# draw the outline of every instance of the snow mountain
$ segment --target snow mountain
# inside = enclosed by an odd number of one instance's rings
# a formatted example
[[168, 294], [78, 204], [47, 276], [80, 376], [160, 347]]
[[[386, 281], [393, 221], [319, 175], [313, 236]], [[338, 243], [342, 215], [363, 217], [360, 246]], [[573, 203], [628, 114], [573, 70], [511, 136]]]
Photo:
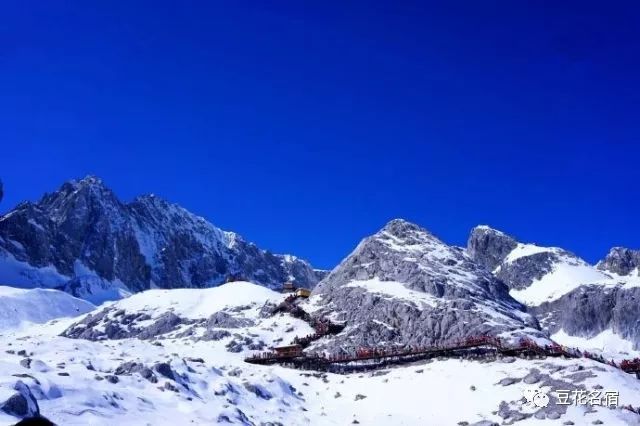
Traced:
[[486, 226], [478, 226], [472, 230], [467, 246], [468, 253], [477, 261], [482, 264], [510, 288], [510, 294], [517, 300], [527, 305], [532, 306], [558, 298], [582, 284], [594, 283], [607, 280], [611, 278], [608, 274], [597, 269], [572, 253], [558, 247], [541, 247], [534, 244], [527, 244], [521, 243], [502, 232]]
[[640, 250], [633, 250], [622, 247], [613, 247], [605, 258], [596, 265], [598, 269], [621, 276], [631, 277], [640, 275]]
[[0, 283], [29, 288], [36, 287], [60, 288], [76, 296], [96, 302], [119, 298], [125, 295], [152, 288], [200, 288], [218, 285], [231, 278], [242, 278], [272, 288], [280, 287], [284, 281], [294, 281], [298, 286], [311, 287], [324, 275], [323, 271], [314, 270], [307, 262], [293, 256], [273, 254], [256, 246], [235, 233], [223, 231], [202, 218], [178, 206], [153, 195], [139, 197], [129, 203], [124, 203], [96, 177], [89, 176], [81, 180], [67, 182], [56, 192], [44, 196], [37, 203], [25, 202], [0, 218]]
[[[543, 357], [470, 354], [462, 356], [443, 356], [400, 364], [381, 364], [376, 369], [335, 372], [291, 368], [287, 365], [259, 365], [245, 362], [245, 357], [294, 342], [317, 331], [313, 320], [279, 308], [292, 297], [250, 282], [239, 281], [208, 288], [178, 288], [148, 289], [92, 309], [91, 304], [54, 289], [0, 289], [6, 311], [23, 318], [35, 308], [16, 299], [52, 305], [45, 315], [19, 324], [7, 322], [0, 339], [4, 352], [0, 367], [0, 426], [15, 424], [17, 420], [41, 414], [59, 425], [176, 424], [293, 425], [465, 425], [522, 424], [563, 425], [576, 424], [637, 425], [640, 418], [633, 407], [640, 407], [640, 380], [616, 367], [588, 358]], [[393, 220], [376, 234], [364, 239], [344, 261], [316, 286], [309, 300], [297, 299], [298, 306], [316, 318], [326, 316], [347, 326], [336, 335], [323, 335], [304, 350], [324, 354], [354, 353], [359, 346], [384, 347], [446, 343], [468, 336], [497, 335], [506, 340], [528, 337], [544, 344], [549, 342], [533, 316], [509, 294], [510, 287], [492, 273], [518, 245], [482, 255], [491, 244], [476, 244], [476, 253], [444, 243], [425, 229], [403, 220]], [[619, 392], [619, 406], [560, 404], [554, 393], [563, 389], [570, 393], [595, 390]], [[526, 402], [523, 396], [534, 387], [549, 393], [549, 405], [540, 407]], [[474, 256], [496, 263], [490, 269]]]
[[638, 415], [622, 408], [612, 409], [601, 406], [562, 406], [552, 397], [549, 406], [541, 408], [525, 403], [522, 394], [533, 385], [549, 391], [590, 389], [619, 390], [621, 405], [640, 406], [640, 380], [611, 366], [586, 359], [543, 358], [437, 359], [396, 366], [384, 366], [376, 371], [341, 374], [245, 363], [244, 357], [272, 345], [286, 345], [296, 337], [314, 332], [307, 322], [283, 312], [273, 314], [273, 309], [285, 295], [247, 282], [232, 282], [214, 288], [146, 290], [74, 318], [0, 332], [0, 345], [5, 349], [0, 367], [0, 425], [14, 425], [18, 419], [40, 414], [60, 425], [98, 425], [128, 424], [137, 425], [214, 424], [251, 425], [443, 425], [536, 424], [549, 425], [584, 424], [637, 425]]
[[597, 340], [604, 335], [612, 335], [636, 348], [640, 348], [640, 306], [637, 302], [640, 297], [640, 278], [638, 271], [640, 252], [622, 248], [613, 248], [603, 261], [594, 266], [572, 253], [558, 247], [543, 247], [519, 242], [509, 235], [486, 226], [478, 226], [471, 231], [467, 246], [468, 254], [509, 287], [511, 296], [528, 307], [528, 311], [537, 316], [544, 329], [560, 340], [559, 336], [577, 337]]
[[534, 317], [524, 312], [524, 307], [510, 296], [505, 285], [458, 247], [449, 246], [420, 226], [396, 218], [374, 235], [364, 239], [347, 258], [314, 288], [309, 308], [317, 315], [324, 315], [347, 324], [346, 330], [324, 345], [332, 348], [391, 344], [408, 345], [430, 345], [448, 342], [469, 336], [490, 335], [507, 339], [519, 337], [544, 338]]

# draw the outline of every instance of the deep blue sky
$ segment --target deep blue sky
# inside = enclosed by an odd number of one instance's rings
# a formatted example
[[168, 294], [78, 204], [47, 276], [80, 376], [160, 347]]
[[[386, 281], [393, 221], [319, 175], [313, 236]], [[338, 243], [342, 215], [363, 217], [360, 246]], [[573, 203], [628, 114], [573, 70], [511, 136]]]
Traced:
[[405, 3], [293, 2], [140, 2], [4, 2], [0, 27], [0, 176], [5, 182], [4, 212], [23, 199], [34, 200], [69, 179], [96, 173], [126, 201], [141, 193], [155, 193], [274, 251], [295, 253], [320, 267], [332, 267], [363, 238], [397, 216], [422, 224], [450, 243], [463, 244], [471, 227], [484, 222], [529, 241], [565, 247], [594, 262], [616, 244], [640, 248], [640, 50], [639, 9], [599, 2], [599, 6], [536, 1]]

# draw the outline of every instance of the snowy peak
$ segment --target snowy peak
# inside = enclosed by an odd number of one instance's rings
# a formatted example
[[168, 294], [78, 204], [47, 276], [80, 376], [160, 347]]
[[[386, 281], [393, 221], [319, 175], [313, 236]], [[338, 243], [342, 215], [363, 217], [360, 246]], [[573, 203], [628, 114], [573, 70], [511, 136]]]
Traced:
[[467, 245], [467, 252], [474, 260], [484, 266], [489, 270], [494, 270], [507, 256], [511, 252], [517, 247], [518, 243], [515, 239], [502, 232], [485, 225], [481, 225], [474, 228], [470, 234]]
[[609, 252], [606, 257], [597, 264], [597, 268], [601, 270], [611, 272], [621, 276], [635, 275], [639, 275], [640, 265], [640, 250], [633, 250], [622, 247], [614, 247]]
[[59, 209], [71, 203], [78, 202], [78, 200], [83, 200], [87, 202], [94, 202], [102, 204], [107, 203], [112, 203], [117, 205], [121, 205], [115, 194], [108, 188], [104, 185], [103, 181], [93, 176], [88, 176], [78, 181], [72, 180], [65, 183], [54, 193], [45, 195], [38, 204], [42, 209]]
[[108, 297], [153, 288], [209, 287], [220, 284], [231, 278], [240, 278], [273, 288], [278, 288], [286, 281], [295, 281], [299, 286], [312, 287], [323, 275], [301, 259], [272, 254], [244, 240], [236, 234], [219, 229], [203, 218], [153, 195], [141, 196], [129, 203], [124, 203], [96, 176], [88, 176], [78, 181], [70, 181], [62, 185], [58, 191], [45, 195], [38, 203], [23, 203], [0, 219], [0, 279], [3, 283], [28, 287], [51, 287], [62, 288], [78, 296], [97, 302], [98, 294]]
[[384, 239], [388, 240], [390, 239], [409, 246], [415, 246], [423, 244], [431, 245], [435, 244], [442, 245], [446, 245], [427, 230], [415, 224], [402, 219], [394, 219], [386, 224], [379, 232], [374, 235], [374, 238]]
[[462, 249], [448, 245], [420, 226], [401, 219], [394, 219], [375, 234], [364, 239], [348, 257], [316, 288], [319, 293], [329, 284], [346, 284], [350, 281], [377, 278], [383, 281], [401, 282], [408, 288], [430, 293], [438, 297], [442, 296], [446, 293], [455, 293], [457, 287], [470, 291], [483, 293], [488, 292], [487, 283], [492, 281], [491, 274], [468, 257]]
[[486, 334], [510, 336], [513, 331], [526, 329], [534, 336], [537, 332], [535, 319], [521, 311], [522, 306], [509, 296], [507, 287], [492, 276], [490, 272], [472, 260], [462, 249], [448, 245], [420, 226], [403, 220], [393, 220], [374, 235], [366, 238], [324, 279], [314, 289], [311, 301], [318, 310], [354, 326], [336, 338], [335, 344], [377, 345], [386, 342], [404, 344], [433, 343], [475, 334]]
[[621, 338], [640, 346], [640, 335], [636, 323], [638, 309], [635, 301], [640, 293], [640, 277], [637, 272], [640, 258], [640, 252], [618, 247], [611, 250], [608, 256], [595, 267], [569, 251], [556, 247], [546, 247], [520, 242], [502, 232], [481, 225], [471, 232], [467, 251], [471, 257], [482, 264], [510, 288], [509, 294], [515, 299], [528, 306], [528, 312], [535, 314], [545, 329], [551, 333], [568, 333], [573, 336], [590, 338], [602, 333], [614, 334]]
[[396, 218], [388, 222], [378, 233], [382, 233], [385, 232], [393, 235], [399, 238], [405, 238], [410, 236], [414, 234], [418, 234], [425, 235], [430, 233], [427, 230], [414, 223], [405, 220], [400, 218]]
[[482, 233], [491, 234], [502, 237], [510, 239], [514, 238], [510, 236], [502, 231], [485, 224], [481, 224], [483, 225], [478, 225], [472, 229], [471, 234], [476, 233]]
[[87, 187], [91, 186], [96, 187], [106, 188], [102, 179], [94, 175], [88, 175], [78, 181], [73, 180], [71, 181], [70, 182], [79, 186], [83, 186]]
[[364, 241], [365, 242], [372, 240], [385, 246], [388, 250], [400, 253], [420, 253], [424, 255], [437, 252], [442, 256], [457, 256], [452, 250], [449, 254], [451, 248], [425, 229], [413, 223], [400, 219], [394, 219], [388, 223], [378, 232]]
[[472, 258], [482, 264], [511, 289], [510, 294], [517, 300], [528, 305], [535, 306], [541, 303], [554, 300], [574, 290], [582, 285], [602, 282], [610, 277], [567, 250], [556, 247], [545, 247], [534, 244], [522, 243], [502, 232], [481, 225], [473, 230], [469, 239], [467, 251]]
[[[232, 233], [225, 232], [211, 224], [203, 218], [192, 213], [176, 204], [170, 203], [161, 198], [154, 195], [137, 197], [134, 201], [126, 205], [135, 221], [135, 227], [138, 239], [148, 256], [149, 240], [158, 239], [160, 233], [166, 238], [160, 237], [163, 241], [154, 241], [169, 244], [169, 239], [180, 238], [185, 235], [197, 236], [193, 242], [215, 252], [220, 253], [230, 247]], [[155, 243], [155, 250], [164, 248]]]

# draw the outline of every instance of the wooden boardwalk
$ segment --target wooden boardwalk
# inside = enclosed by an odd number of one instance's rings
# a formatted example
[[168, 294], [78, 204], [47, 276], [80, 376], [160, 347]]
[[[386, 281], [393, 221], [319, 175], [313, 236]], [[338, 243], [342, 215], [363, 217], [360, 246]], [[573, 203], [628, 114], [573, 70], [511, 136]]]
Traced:
[[245, 362], [264, 365], [279, 364], [296, 368], [325, 371], [346, 372], [384, 367], [390, 365], [408, 363], [440, 357], [453, 358], [483, 358], [505, 356], [587, 358], [609, 365], [640, 377], [640, 359], [623, 360], [622, 362], [607, 361], [598, 355], [554, 343], [550, 345], [541, 346], [531, 339], [525, 338], [516, 343], [507, 343], [496, 337], [490, 336], [475, 336], [441, 345], [421, 347], [392, 347], [359, 348], [350, 354], [305, 353], [303, 349], [308, 347], [314, 341], [331, 334], [337, 334], [344, 328], [344, 324], [337, 324], [323, 318], [314, 319], [297, 304], [295, 295], [290, 295], [281, 304], [274, 308], [273, 313], [286, 312], [309, 323], [314, 328], [315, 333], [294, 339], [293, 344], [298, 350], [290, 350], [285, 353], [273, 351], [259, 353], [245, 358]]

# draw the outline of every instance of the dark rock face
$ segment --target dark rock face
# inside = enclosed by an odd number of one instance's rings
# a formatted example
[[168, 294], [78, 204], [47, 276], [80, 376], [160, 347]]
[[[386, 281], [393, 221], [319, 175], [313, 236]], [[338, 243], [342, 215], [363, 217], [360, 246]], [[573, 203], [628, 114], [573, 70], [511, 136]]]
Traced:
[[124, 363], [117, 367], [114, 373], [116, 375], [131, 375], [135, 373], [139, 374], [144, 378], [152, 383], [157, 383], [158, 381], [157, 377], [150, 368], [140, 363], [130, 361]]
[[0, 410], [9, 415], [21, 418], [37, 417], [40, 413], [36, 398], [34, 396], [29, 387], [21, 381], [17, 381], [14, 388], [17, 392], [0, 404]]
[[0, 219], [0, 261], [22, 262], [24, 269], [20, 283], [6, 282], [10, 284], [37, 286], [58, 286], [77, 296], [90, 298], [93, 292], [119, 286], [133, 292], [149, 289], [152, 285], [161, 288], [193, 287], [198, 288], [220, 284], [230, 277], [247, 280], [272, 288], [280, 287], [283, 282], [293, 280], [298, 286], [311, 287], [326, 273], [314, 269], [306, 262], [291, 256], [272, 254], [244, 240], [236, 234], [218, 229], [202, 218], [154, 196], [139, 197], [126, 205], [96, 177], [88, 177], [80, 181], [65, 183], [57, 192], [45, 195], [38, 203], [23, 203]]
[[155, 371], [156, 371], [161, 375], [166, 378], [173, 380], [175, 380], [176, 375], [171, 367], [169, 363], [158, 363], [153, 367]]
[[541, 335], [535, 318], [523, 312], [523, 306], [508, 296], [508, 288], [472, 259], [462, 249], [448, 246], [417, 225], [401, 220], [394, 220], [373, 236], [362, 241], [355, 250], [314, 289], [312, 301], [321, 307], [314, 315], [322, 314], [347, 323], [347, 328], [329, 343], [333, 349], [360, 346], [374, 346], [391, 343], [415, 345], [429, 345], [475, 335], [509, 333], [514, 336], [528, 334]]
[[556, 248], [541, 249], [540, 251], [510, 260], [509, 256], [520, 244], [516, 239], [500, 231], [484, 226], [478, 226], [472, 230], [467, 245], [467, 252], [474, 261], [484, 266], [511, 289], [521, 290], [527, 288], [535, 281], [552, 271], [554, 265], [560, 262], [578, 263], [583, 261], [570, 252]]
[[598, 269], [615, 273], [624, 276], [628, 275], [637, 268], [640, 268], [640, 250], [633, 250], [621, 247], [613, 247], [604, 259], [597, 264]]
[[503, 282], [511, 289], [519, 290], [529, 287], [535, 280], [539, 280], [545, 275], [552, 271], [554, 263], [559, 262], [560, 258], [557, 253], [549, 252], [542, 252], [519, 258], [511, 262], [502, 263], [499, 268], [495, 271], [494, 275]]
[[605, 287], [597, 285], [587, 285], [580, 287], [557, 300], [531, 308], [531, 312], [541, 319], [541, 324], [552, 334], [562, 329], [569, 335], [579, 336], [589, 338], [609, 329], [623, 338], [634, 343], [636, 349], [640, 348], [640, 287], [625, 288], [621, 286]]
[[471, 258], [481, 265], [492, 271], [502, 262], [511, 251], [517, 247], [518, 243], [515, 239], [501, 232], [485, 226], [478, 226], [472, 230], [467, 243], [467, 252]]
[[[510, 289], [519, 290], [528, 288], [533, 282], [541, 279], [546, 275], [552, 272], [559, 265], [580, 268], [593, 268], [573, 253], [557, 247], [541, 247], [531, 244], [523, 244], [500, 231], [483, 226], [473, 229], [468, 240], [467, 253], [477, 262], [485, 266], [493, 273], [495, 277], [504, 282]], [[609, 278], [606, 274], [600, 273], [594, 270], [594, 274], [590, 274], [592, 279], [599, 280]], [[577, 275], [576, 280], [585, 279], [585, 276]], [[576, 282], [576, 284], [592, 284], [588, 282]]]
[[[623, 281], [601, 271], [612, 272], [621, 276], [628, 276], [633, 274], [640, 264], [640, 252], [618, 247], [611, 250], [605, 259], [598, 263], [597, 270], [572, 253], [559, 248], [547, 248], [521, 244], [514, 239], [501, 232], [485, 227], [479, 227], [473, 230], [469, 239], [467, 251], [469, 255], [492, 271], [494, 275], [511, 289], [518, 290], [526, 289], [535, 281], [554, 271], [557, 266], [561, 265], [568, 271], [575, 266], [576, 274], [574, 278], [566, 272], [562, 279], [574, 281], [575, 289], [569, 291], [558, 299], [531, 306], [528, 310], [539, 319], [543, 328], [551, 334], [555, 333], [561, 329], [570, 335], [590, 338], [606, 330], [610, 330], [640, 347], [640, 288], [624, 285]], [[516, 248], [521, 252], [518, 256], [511, 253]], [[590, 268], [594, 273], [585, 274]]]

